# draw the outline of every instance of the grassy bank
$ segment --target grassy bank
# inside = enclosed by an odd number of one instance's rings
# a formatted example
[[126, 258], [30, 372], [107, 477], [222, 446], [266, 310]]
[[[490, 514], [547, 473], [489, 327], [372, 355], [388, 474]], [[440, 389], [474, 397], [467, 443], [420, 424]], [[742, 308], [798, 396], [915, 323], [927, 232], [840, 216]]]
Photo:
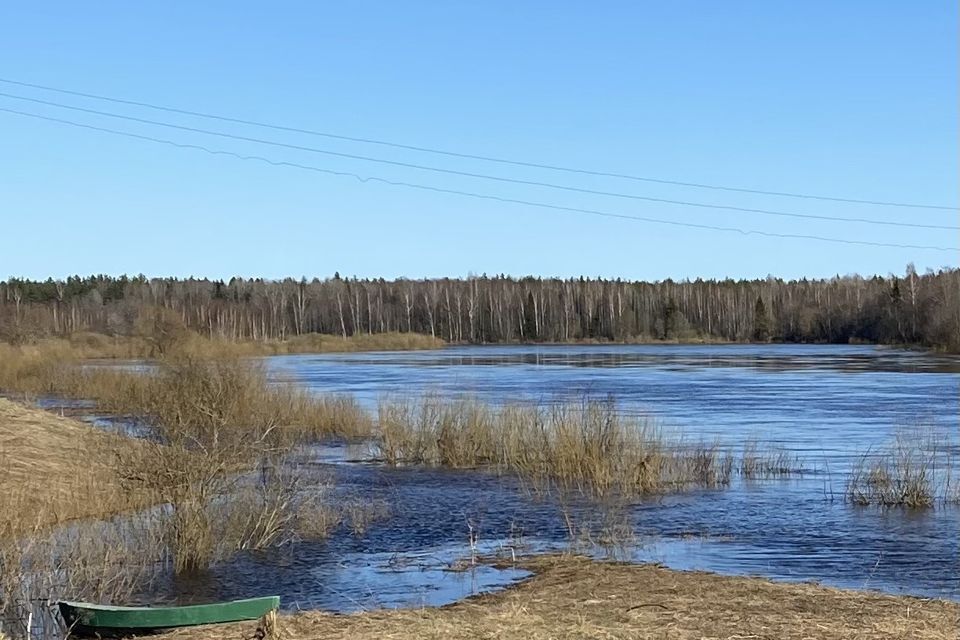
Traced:
[[0, 398], [0, 475], [0, 509], [7, 527], [16, 530], [26, 530], [75, 519], [103, 516], [145, 506], [150, 497], [123, 488], [116, 468], [117, 455], [136, 456], [144, 451], [144, 443], [100, 431], [74, 420], [58, 417], [48, 412], [28, 408]]
[[263, 366], [227, 351], [194, 353], [184, 345], [155, 360], [147, 372], [121, 368], [82, 366], [84, 357], [93, 352], [61, 342], [48, 342], [31, 346], [0, 345], [0, 391], [28, 398], [47, 395], [94, 401], [100, 411], [145, 418], [162, 430], [187, 425], [200, 429], [231, 426], [230, 434], [254, 427], [272, 431], [272, 438], [317, 439], [328, 436], [365, 437], [371, 433], [372, 419], [348, 396], [316, 395], [294, 385], [270, 385]]
[[317, 395], [295, 385], [271, 384], [261, 363], [232, 358], [204, 359], [172, 357], [159, 362], [148, 372], [103, 367], [73, 368], [61, 371], [50, 387], [52, 393], [80, 399], [93, 399], [101, 410], [115, 414], [140, 416], [153, 425], [161, 437], [169, 440], [185, 430], [193, 437], [217, 430], [221, 438], [265, 439], [272, 446], [289, 446], [330, 437], [347, 438], [367, 438], [373, 431], [373, 420], [350, 395]]
[[0, 536], [0, 627], [7, 637], [26, 638], [27, 624], [32, 620], [34, 637], [63, 637], [51, 609], [39, 603], [65, 598], [104, 602], [125, 602], [160, 577], [175, 573], [201, 571], [239, 551], [278, 547], [297, 540], [322, 539], [341, 526], [360, 536], [373, 520], [383, 517], [388, 507], [351, 498], [333, 503], [331, 476], [313, 467], [299, 467], [286, 438], [271, 439], [269, 425], [245, 422], [243, 428], [223, 428], [206, 413], [185, 414], [162, 430], [162, 441], [144, 441], [107, 433], [86, 424], [0, 399]]
[[[151, 548], [138, 554], [150, 558], [164, 557], [179, 572], [199, 570], [237, 550], [273, 547], [294, 539], [323, 534], [340, 519], [323, 500], [328, 479], [296, 466], [296, 447], [327, 437], [357, 437], [370, 435], [372, 421], [350, 398], [316, 397], [290, 386], [270, 384], [258, 364], [235, 358], [199, 359], [169, 355], [147, 372], [113, 368], [54, 365], [38, 381], [43, 392], [94, 400], [99, 410], [144, 419], [152, 426], [153, 439], [141, 441], [101, 432], [89, 426], [3, 401], [2, 427], [5, 461], [13, 471], [6, 474], [5, 512], [12, 514], [3, 528], [11, 540], [71, 518], [104, 516], [150, 505], [163, 505], [163, 512], [149, 515], [137, 533], [125, 535], [135, 548], [144, 543]], [[37, 565], [30, 551], [14, 548], [5, 564], [12, 576], [24, 564]]]
[[[476, 597], [439, 609], [387, 610], [338, 615], [315, 612], [279, 616], [280, 636], [289, 640], [334, 639], [513, 638], [521, 640], [544, 640], [560, 638], [668, 638], [678, 640], [767, 638], [781, 640], [859, 640], [897, 638], [916, 640], [956, 640], [960, 603], [834, 589], [808, 584], [781, 584], [758, 578], [725, 577], [703, 572], [679, 572], [652, 565], [632, 565], [596, 562], [577, 557], [547, 556], [520, 563], [536, 574], [531, 579], [501, 593]], [[166, 640], [217, 640], [252, 636], [257, 623], [184, 630], [162, 636]]]
[[[26, 621], [36, 617], [36, 628], [42, 627], [45, 612], [34, 604], [39, 599], [76, 594], [91, 598], [126, 596], [159, 557], [159, 532], [147, 524], [135, 530], [124, 526], [98, 526], [93, 519], [140, 510], [152, 504], [153, 497], [146, 492], [123, 486], [116, 464], [117, 456], [135, 457], [143, 454], [144, 443], [101, 432], [87, 425], [0, 399], [0, 529], [0, 623], [8, 637], [22, 637]], [[57, 527], [71, 521], [71, 526]]]
[[325, 353], [435, 349], [446, 345], [442, 340], [418, 334], [406, 333], [361, 334], [344, 338], [336, 335], [308, 334], [283, 340], [253, 341], [234, 341], [207, 337], [182, 329], [158, 329], [140, 336], [109, 336], [93, 333], [77, 333], [64, 338], [49, 338], [17, 344], [0, 343], [0, 389], [8, 391], [41, 392], [62, 365], [95, 359], [143, 359], [189, 357], [200, 359], [234, 358], [304, 353]]
[[205, 357], [240, 356], [262, 356], [296, 354], [415, 350], [425, 350], [441, 348], [447, 344], [442, 340], [424, 334], [391, 332], [375, 334], [358, 334], [346, 337], [327, 334], [306, 334], [299, 336], [292, 336], [284, 340], [248, 341], [234, 341], [200, 336], [192, 333], [177, 349], [182, 352]]

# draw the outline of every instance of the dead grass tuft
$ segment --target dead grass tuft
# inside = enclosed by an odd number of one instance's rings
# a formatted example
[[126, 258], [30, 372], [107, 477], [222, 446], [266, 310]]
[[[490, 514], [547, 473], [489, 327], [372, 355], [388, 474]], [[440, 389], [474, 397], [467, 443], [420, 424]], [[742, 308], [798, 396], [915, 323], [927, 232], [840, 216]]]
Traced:
[[937, 504], [960, 503], [960, 493], [954, 479], [955, 456], [949, 442], [943, 442], [929, 429], [918, 428], [899, 432], [890, 446], [876, 453], [866, 452], [855, 464], [847, 483], [846, 498], [850, 503], [864, 506], [871, 505], [920, 509], [933, 507]]
[[782, 448], [766, 446], [755, 440], [751, 440], [744, 445], [742, 454], [737, 471], [741, 477], [748, 480], [781, 477], [803, 473], [803, 465], [798, 456]]

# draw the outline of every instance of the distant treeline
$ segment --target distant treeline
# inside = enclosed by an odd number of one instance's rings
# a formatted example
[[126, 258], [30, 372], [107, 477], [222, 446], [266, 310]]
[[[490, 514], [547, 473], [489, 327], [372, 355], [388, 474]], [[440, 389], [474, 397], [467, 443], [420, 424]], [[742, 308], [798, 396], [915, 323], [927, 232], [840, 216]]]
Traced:
[[432, 335], [451, 342], [488, 343], [527, 341], [533, 342], [679, 340], [910, 343], [952, 350], [960, 350], [960, 271], [952, 268], [920, 275], [909, 265], [904, 276], [872, 277], [846, 276], [820, 280], [714, 280], [643, 282], [583, 278], [571, 279], [512, 278], [503, 276], [421, 280], [346, 279], [340, 277], [276, 281], [234, 278], [226, 282], [217, 280], [94, 276], [42, 281], [12, 279], [0, 283], [0, 338], [13, 341], [86, 331], [128, 335], [137, 333], [138, 320], [147, 311], [165, 308], [178, 315], [186, 326], [204, 335], [235, 340], [281, 340], [304, 333], [369, 334], [401, 331]]

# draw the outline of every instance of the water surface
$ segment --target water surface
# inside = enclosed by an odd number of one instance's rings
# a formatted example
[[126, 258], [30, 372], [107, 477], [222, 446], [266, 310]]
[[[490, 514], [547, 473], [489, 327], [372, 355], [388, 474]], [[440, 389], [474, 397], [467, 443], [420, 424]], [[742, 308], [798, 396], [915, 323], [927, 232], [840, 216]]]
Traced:
[[[381, 397], [427, 393], [468, 395], [490, 402], [528, 401], [549, 402], [612, 395], [623, 411], [648, 415], [688, 436], [738, 446], [753, 438], [797, 453], [810, 471], [801, 478], [739, 484], [730, 490], [697, 492], [637, 504], [632, 511], [633, 524], [645, 543], [634, 552], [637, 558], [660, 560], [674, 567], [760, 575], [789, 580], [813, 580], [841, 586], [960, 598], [960, 509], [949, 506], [923, 512], [855, 507], [842, 502], [847, 471], [865, 452], [881, 450], [899, 433], [921, 426], [959, 452], [960, 359], [954, 356], [865, 346], [757, 345], [630, 345], [626, 346], [558, 346], [456, 347], [438, 351], [282, 356], [267, 359], [272, 375], [318, 391], [351, 393], [372, 410]], [[388, 473], [397, 492], [417, 494], [395, 532], [413, 548], [429, 543], [453, 542], [464, 536], [463, 516], [448, 516], [483, 505], [486, 534], [500, 539], [510, 527], [522, 527], [528, 536], [549, 545], [566, 535], [554, 509], [534, 504], [514, 488], [488, 489], [489, 479], [442, 475], [434, 482], [435, 471], [387, 471], [362, 468], [360, 476]], [[418, 522], [432, 522], [432, 530], [423, 531]]]
[[[619, 557], [660, 562], [679, 569], [699, 569], [793, 581], [817, 581], [835, 586], [960, 599], [960, 507], [945, 506], [923, 511], [855, 507], [842, 500], [847, 472], [864, 452], [884, 448], [899, 431], [921, 425], [959, 453], [960, 358], [861, 346], [643, 346], [458, 347], [436, 351], [282, 356], [265, 359], [270, 374], [277, 383], [302, 385], [317, 392], [351, 393], [373, 411], [380, 398], [413, 394], [468, 395], [489, 402], [554, 402], [612, 396], [623, 411], [650, 416], [689, 439], [716, 441], [735, 448], [754, 438], [800, 455], [806, 474], [784, 480], [738, 481], [729, 489], [699, 491], [637, 501], [620, 514], [638, 536], [633, 545], [615, 550]], [[339, 496], [387, 501], [392, 515], [358, 536], [342, 529], [323, 542], [300, 543], [264, 552], [241, 553], [200, 576], [162, 580], [147, 597], [182, 602], [210, 601], [279, 592], [286, 608], [319, 608], [343, 611], [389, 606], [422, 606], [448, 603], [467, 595], [508, 585], [526, 575], [521, 571], [474, 567], [462, 573], [463, 559], [483, 551], [509, 556], [567, 548], [573, 525], [582, 551], [603, 555], [611, 549], [589, 544], [603, 538], [609, 516], [585, 501], [558, 502], [531, 495], [515, 478], [486, 473], [417, 468], [398, 469], [349, 462], [357, 456], [341, 447], [329, 446], [304, 451], [304, 463], [334, 475]], [[116, 420], [88, 412], [90, 421]]]

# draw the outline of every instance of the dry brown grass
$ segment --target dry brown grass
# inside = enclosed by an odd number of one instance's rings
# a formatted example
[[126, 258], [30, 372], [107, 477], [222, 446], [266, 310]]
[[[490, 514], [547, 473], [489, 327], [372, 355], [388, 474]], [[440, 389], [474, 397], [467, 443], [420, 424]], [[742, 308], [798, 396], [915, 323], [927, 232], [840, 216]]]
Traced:
[[147, 372], [113, 367], [81, 366], [80, 353], [64, 342], [48, 342], [41, 345], [13, 347], [0, 344], [0, 390], [19, 392], [28, 398], [44, 395], [62, 396], [95, 401], [100, 409], [108, 412], [146, 417], [165, 427], [191, 424], [196, 427], [232, 425], [239, 429], [260, 425], [277, 429], [276, 437], [303, 439], [337, 436], [351, 438], [369, 436], [373, 421], [351, 396], [317, 395], [293, 385], [271, 384], [262, 365], [222, 351], [216, 356], [170, 351]]
[[755, 440], [751, 440], [744, 445], [737, 470], [740, 476], [747, 480], [780, 477], [803, 473], [803, 465], [798, 456], [784, 449], [762, 444]]
[[867, 452], [857, 461], [847, 482], [846, 491], [846, 501], [862, 506], [875, 505], [886, 507], [904, 507], [914, 509], [931, 508], [938, 504], [960, 503], [960, 489], [953, 474], [957, 464], [952, 443], [938, 438], [932, 430], [919, 427], [900, 431], [890, 445], [876, 452]]
[[[177, 387], [167, 388], [155, 377], [127, 375], [161, 388], [158, 413], [167, 421], [159, 429], [163, 441], [147, 442], [104, 433], [82, 423], [0, 399], [0, 461], [5, 471], [0, 477], [0, 506], [5, 515], [0, 537], [37, 539], [53, 525], [71, 519], [100, 517], [157, 504], [165, 504], [163, 543], [177, 572], [201, 568], [235, 550], [267, 547], [318, 532], [301, 530], [298, 512], [304, 501], [299, 495], [329, 482], [287, 467], [283, 458], [295, 441], [280, 429], [275, 415], [255, 413], [257, 398], [244, 398], [244, 393], [256, 391], [236, 382], [248, 379], [249, 370], [221, 363], [212, 377], [207, 367], [176, 369], [166, 380], [186, 385], [191, 393], [179, 394]], [[311, 504], [309, 511], [315, 515], [324, 504]], [[240, 425], [232, 422], [242, 416], [247, 419]], [[18, 565], [8, 558], [7, 568]], [[162, 400], [173, 399], [169, 407]]]
[[665, 492], [694, 487], [717, 487], [729, 485], [734, 465], [732, 453], [715, 444], [692, 444], [668, 437], [649, 419], [628, 417], [619, 412], [612, 401], [593, 401], [544, 406], [528, 405], [489, 406], [471, 399], [448, 400], [427, 396], [417, 400], [387, 400], [380, 404], [378, 414], [379, 437], [374, 454], [390, 464], [429, 464], [457, 468], [485, 467], [519, 474], [535, 491], [574, 491], [595, 496], [630, 495]]
[[53, 619], [37, 601], [50, 597], [126, 598], [153, 570], [162, 553], [162, 530], [153, 522], [128, 521], [98, 522], [92, 519], [141, 509], [151, 504], [152, 496], [144, 492], [126, 490], [116, 469], [116, 455], [141, 455], [144, 443], [96, 430], [88, 425], [0, 399], [0, 562], [0, 622], [11, 637], [24, 637], [27, 619], [32, 619], [35, 633], [44, 634], [53, 629]]
[[418, 334], [406, 333], [361, 334], [345, 338], [333, 335], [309, 334], [293, 337], [284, 341], [247, 341], [239, 342], [216, 338], [209, 338], [182, 329], [168, 340], [160, 340], [152, 336], [109, 336], [93, 333], [77, 333], [64, 338], [47, 338], [24, 344], [16, 345], [0, 342], [0, 390], [34, 394], [51, 392], [60, 379], [64, 365], [92, 359], [139, 359], [179, 357], [202, 359], [233, 358], [284, 354], [436, 349], [446, 345], [442, 340]]
[[142, 337], [112, 337], [94, 333], [75, 333], [66, 338], [47, 338], [24, 344], [12, 345], [0, 341], [0, 391], [15, 392], [31, 395], [53, 392], [62, 379], [67, 366], [84, 360], [95, 359], [133, 359], [147, 357], [151, 351], [150, 343]]
[[[197, 416], [164, 430], [165, 442], [147, 442], [101, 432], [89, 425], [0, 399], [0, 521], [0, 625], [15, 638], [25, 638], [27, 621], [33, 619], [35, 637], [62, 637], [52, 613], [41, 603], [63, 597], [93, 601], [124, 602], [169, 569], [179, 572], [203, 568], [239, 550], [266, 548], [299, 539], [324, 537], [331, 529], [317, 523], [330, 522], [333, 527], [345, 519], [329, 500], [328, 477], [284, 465], [283, 450], [247, 429], [217, 431], [216, 422], [196, 422]], [[356, 515], [349, 525], [359, 526]]]
[[[291, 337], [285, 340], [249, 341], [235, 341], [216, 337], [210, 338], [187, 331], [162, 355], [189, 355], [202, 358], [245, 357], [321, 353], [330, 353], [437, 349], [447, 345], [443, 340], [420, 334], [395, 332], [376, 334], [359, 334], [346, 337], [327, 334], [307, 334]], [[147, 348], [139, 357], [153, 357], [159, 355], [156, 350]]]
[[307, 334], [291, 338], [277, 345], [277, 353], [326, 353], [364, 351], [425, 350], [442, 348], [447, 343], [440, 338], [414, 333], [387, 332], [375, 334], [358, 334], [345, 338], [336, 335], [318, 334]]
[[142, 450], [143, 444], [127, 438], [102, 432], [78, 421], [58, 417], [48, 412], [25, 407], [0, 397], [0, 511], [7, 521], [22, 522], [25, 526], [46, 525], [74, 519], [101, 516], [143, 506], [148, 498], [144, 495], [130, 492], [121, 487], [115, 464], [118, 451], [134, 456]]
[[94, 399], [102, 409], [114, 413], [144, 416], [151, 420], [165, 437], [187, 428], [197, 436], [217, 430], [221, 436], [241, 436], [248, 432], [259, 437], [269, 432], [272, 442], [295, 442], [332, 436], [355, 438], [370, 435], [372, 420], [351, 396], [314, 395], [307, 390], [289, 385], [271, 385], [262, 365], [252, 361], [231, 358], [203, 359], [190, 356], [171, 358], [158, 363], [155, 371], [145, 374], [115, 369], [93, 368], [75, 372], [61, 389], [73, 397]]
[[[371, 433], [372, 419], [350, 395], [318, 395], [290, 384], [271, 384], [262, 365], [254, 361], [234, 357], [202, 358], [191, 355], [169, 355], [143, 372], [120, 367], [82, 366], [68, 355], [58, 358], [56, 350], [49, 351], [20, 348], [17, 355], [8, 360], [0, 360], [0, 389], [16, 390], [29, 399], [43, 394], [95, 401], [99, 409], [111, 413], [144, 417], [163, 428], [178, 428], [184, 425], [201, 428], [231, 425], [237, 430], [262, 427], [275, 429], [274, 437], [304, 440], [335, 436], [350, 438], [366, 437]], [[14, 348], [0, 345], [0, 350]]]
[[[500, 593], [481, 596], [439, 609], [369, 611], [345, 616], [315, 612], [279, 617], [278, 624], [288, 640], [326, 639], [395, 640], [442, 638], [515, 638], [525, 640], [549, 640], [561, 638], [632, 638], [690, 640], [712, 639], [825, 640], [859, 640], [897, 638], [913, 640], [956, 640], [960, 615], [960, 603], [841, 590], [806, 584], [781, 584], [758, 578], [725, 577], [703, 572], [677, 572], [653, 565], [636, 565], [596, 562], [581, 558], [550, 556], [534, 558], [523, 564], [537, 574], [526, 582]], [[180, 630], [162, 637], [168, 640], [223, 640], [248, 636], [256, 623]]]
[[[95, 397], [101, 406], [113, 411], [146, 416], [154, 426], [157, 439], [143, 444], [135, 454], [118, 456], [118, 472], [126, 487], [150, 495], [170, 509], [169, 547], [176, 573], [202, 569], [234, 550], [266, 548], [294, 538], [301, 494], [314, 477], [289, 465], [295, 447], [302, 442], [331, 434], [346, 435], [347, 423], [334, 421], [346, 415], [301, 391], [268, 384], [265, 374], [255, 363], [231, 359], [203, 360], [167, 357], [153, 372], [141, 373], [97, 369], [78, 373], [83, 396]], [[357, 419], [350, 423], [350, 435], [357, 435], [356, 425], [367, 416], [354, 406]]]

